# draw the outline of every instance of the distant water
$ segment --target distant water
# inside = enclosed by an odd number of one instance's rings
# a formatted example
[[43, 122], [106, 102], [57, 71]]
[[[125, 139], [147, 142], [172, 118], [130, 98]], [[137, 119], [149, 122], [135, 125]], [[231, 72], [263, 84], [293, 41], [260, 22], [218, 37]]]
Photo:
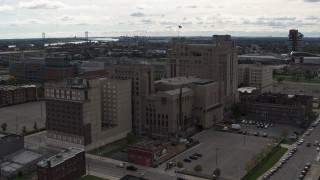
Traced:
[[[90, 41], [94, 43], [98, 43], [98, 41], [108, 42], [117, 41], [120, 39], [114, 38], [100, 37], [98, 38], [89, 38]], [[67, 44], [80, 44], [88, 42], [86, 41], [73, 41], [69, 42], [58, 42], [47, 44], [44, 45], [46, 46], [59, 46]]]
[[98, 37], [96, 38], [89, 38], [89, 40], [96, 41], [103, 41], [108, 42], [112, 41], [116, 41], [120, 40], [116, 38], [102, 37]]

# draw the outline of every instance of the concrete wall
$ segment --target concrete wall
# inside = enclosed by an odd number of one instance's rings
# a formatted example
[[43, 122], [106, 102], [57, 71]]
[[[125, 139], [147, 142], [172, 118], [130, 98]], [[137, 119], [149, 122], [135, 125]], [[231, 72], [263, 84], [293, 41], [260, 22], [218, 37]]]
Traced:
[[23, 136], [11, 135], [7, 135], [9, 136], [5, 136], [1, 138], [0, 139], [0, 158], [1, 158], [8, 155], [18, 151], [24, 148], [24, 138]]

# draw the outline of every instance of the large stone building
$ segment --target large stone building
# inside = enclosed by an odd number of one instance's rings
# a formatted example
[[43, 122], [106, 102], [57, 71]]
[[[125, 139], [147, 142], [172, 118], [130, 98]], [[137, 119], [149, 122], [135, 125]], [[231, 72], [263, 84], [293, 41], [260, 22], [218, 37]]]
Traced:
[[225, 35], [221, 36], [217, 35], [213, 35], [213, 44], [200, 44], [188, 43], [185, 38], [173, 39], [172, 44], [172, 54], [168, 67], [170, 77], [187, 76], [195, 76], [206, 79], [211, 79], [222, 84], [220, 88], [224, 91], [223, 96], [223, 100], [225, 108], [229, 108], [236, 102], [237, 98], [237, 68], [238, 64], [236, 46], [235, 42], [231, 40], [231, 35]]
[[72, 147], [64, 150], [60, 153], [47, 159], [43, 159], [43, 160], [37, 163], [37, 171], [38, 179], [41, 180], [64, 180], [77, 179], [86, 174], [86, 166], [85, 153], [84, 149], [81, 149]]
[[34, 58], [34, 57], [38, 58], [45, 57], [45, 51], [41, 50], [27, 50], [25, 51], [8, 51], [0, 52], [0, 61], [9, 61], [7, 62], [13, 61], [17, 61], [24, 58]]
[[210, 128], [213, 124], [221, 121], [223, 116], [223, 108], [222, 103], [223, 91], [221, 91], [220, 84], [211, 80], [197, 78], [195, 77], [178, 77], [156, 81], [155, 82], [155, 87], [156, 93], [144, 99], [143, 104], [143, 121], [142, 125], [143, 133], [166, 138], [174, 137], [177, 133], [182, 134], [191, 131], [197, 126], [204, 128]]
[[142, 100], [147, 97], [154, 93], [154, 67], [149, 65], [141, 65], [137, 64], [135, 65], [119, 65], [114, 67], [114, 72], [112, 72], [112, 76], [113, 76], [119, 79], [130, 79], [132, 84], [131, 88], [132, 100], [131, 99], [132, 107], [132, 130], [137, 133], [141, 132], [142, 128], [142, 113], [144, 112], [142, 108]]
[[131, 80], [126, 80], [103, 78], [87, 79], [77, 78], [61, 83], [48, 83], [45, 85], [46, 107], [47, 144], [58, 145], [62, 147], [77, 147], [84, 148], [87, 150], [94, 148], [101, 144], [110, 142], [125, 137], [130, 132], [132, 127], [131, 122], [131, 103], [127, 103], [131, 100]]
[[46, 57], [26, 57], [15, 60], [10, 61], [9, 63], [10, 75], [15, 77], [17, 79], [34, 82], [58, 81], [68, 78], [73, 77], [80, 75], [80, 64], [71, 61], [67, 54], [63, 53], [57, 53], [55, 54], [51, 54]]
[[304, 125], [309, 125], [308, 113], [312, 110], [312, 104], [313, 98], [312, 96], [298, 95], [274, 94], [270, 93], [264, 93], [262, 94], [242, 96], [241, 103], [245, 113], [248, 119], [257, 121], [262, 122], [271, 122], [291, 124]]
[[273, 74], [273, 70], [271, 66], [267, 66], [258, 63], [254, 64], [239, 64], [238, 67], [238, 84], [244, 86], [254, 87], [258, 88], [260, 92], [265, 92], [272, 91], [273, 79], [272, 80]]

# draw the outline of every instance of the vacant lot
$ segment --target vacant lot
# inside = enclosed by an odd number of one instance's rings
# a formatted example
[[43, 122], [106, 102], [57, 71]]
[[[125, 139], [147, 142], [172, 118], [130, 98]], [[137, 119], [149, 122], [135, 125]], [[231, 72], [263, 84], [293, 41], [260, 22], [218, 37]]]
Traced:
[[[201, 144], [190, 149], [183, 153], [178, 156], [178, 161], [183, 162], [184, 168], [187, 170], [192, 171], [197, 164], [201, 165], [203, 170], [202, 173], [209, 174], [211, 175], [214, 169], [219, 168], [221, 169], [221, 176], [228, 179], [241, 179], [238, 177], [242, 177], [246, 174], [245, 167], [245, 163], [264, 146], [270, 139], [266, 138], [244, 135], [207, 130], [198, 134], [194, 136], [194, 139], [199, 139]], [[193, 160], [189, 163], [183, 161], [183, 159], [188, 157], [194, 153], [202, 153], [203, 157], [197, 160]]]
[[[5, 123], [7, 123], [7, 131], [5, 132], [12, 133], [16, 133], [16, 129], [20, 135], [23, 126], [26, 126], [27, 130], [29, 131], [33, 130], [33, 126], [35, 121], [37, 124], [38, 128], [42, 128], [45, 127], [45, 102], [43, 101], [36, 101], [38, 102], [34, 102], [16, 105], [0, 108], [0, 124]], [[0, 129], [1, 133], [3, 129]], [[41, 110], [42, 108], [42, 112], [41, 114]]]

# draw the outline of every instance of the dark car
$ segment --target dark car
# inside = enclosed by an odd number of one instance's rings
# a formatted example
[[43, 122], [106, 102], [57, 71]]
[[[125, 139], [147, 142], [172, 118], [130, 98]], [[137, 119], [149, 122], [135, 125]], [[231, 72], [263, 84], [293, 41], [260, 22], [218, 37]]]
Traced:
[[177, 180], [187, 180], [185, 178], [181, 177], [177, 177]]
[[191, 155], [193, 156], [189, 156], [190, 159], [197, 160], [197, 156]]
[[184, 162], [190, 162], [192, 161], [188, 158], [183, 159]]
[[311, 166], [311, 164], [310, 163], [306, 163], [306, 165], [304, 165], [310, 168]]
[[204, 156], [200, 153], [194, 153], [193, 156], [202, 157]]
[[311, 142], [309, 142], [305, 145], [308, 147], [310, 147], [311, 146]]
[[134, 166], [127, 166], [126, 169], [129, 170], [134, 171], [138, 171], [136, 170], [139, 169]]

